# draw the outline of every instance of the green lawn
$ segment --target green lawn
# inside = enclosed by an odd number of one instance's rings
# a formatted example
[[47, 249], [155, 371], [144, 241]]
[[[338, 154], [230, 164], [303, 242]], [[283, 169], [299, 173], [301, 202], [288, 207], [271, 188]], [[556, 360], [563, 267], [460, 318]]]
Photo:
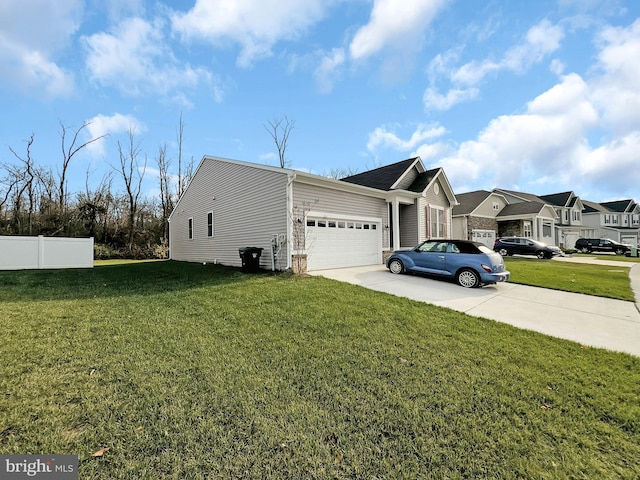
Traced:
[[629, 268], [632, 264], [627, 267], [615, 267], [604, 265], [543, 260], [535, 258], [515, 257], [505, 257], [505, 266], [511, 273], [510, 282], [572, 292], [630, 301], [635, 301], [629, 278]]
[[[0, 272], [0, 453], [78, 453], [80, 479], [329, 478], [640, 478], [640, 358], [591, 348], [433, 306], [318, 277], [298, 278], [285, 275], [249, 275], [215, 265], [156, 262], [103, 266], [89, 270]], [[93, 452], [108, 448], [102, 457], [92, 457]]]

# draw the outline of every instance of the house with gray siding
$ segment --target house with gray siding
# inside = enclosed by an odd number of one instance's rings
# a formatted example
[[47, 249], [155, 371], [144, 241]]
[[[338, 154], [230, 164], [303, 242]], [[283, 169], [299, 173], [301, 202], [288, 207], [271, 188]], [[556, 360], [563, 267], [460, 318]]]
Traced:
[[592, 229], [590, 233], [584, 237], [593, 238], [606, 238], [636, 246], [640, 246], [640, 206], [632, 199], [621, 200], [598, 203], [589, 201], [583, 201], [584, 208], [582, 214], [584, 224]]
[[277, 270], [315, 270], [382, 263], [385, 254], [395, 249], [412, 246], [429, 237], [451, 237], [451, 209], [457, 200], [442, 169], [427, 169], [418, 157], [338, 180], [295, 170], [209, 156], [204, 156], [188, 186], [169, 218], [170, 258], [180, 261], [209, 262], [233, 266], [241, 266], [240, 249], [246, 247], [261, 247], [260, 268]]

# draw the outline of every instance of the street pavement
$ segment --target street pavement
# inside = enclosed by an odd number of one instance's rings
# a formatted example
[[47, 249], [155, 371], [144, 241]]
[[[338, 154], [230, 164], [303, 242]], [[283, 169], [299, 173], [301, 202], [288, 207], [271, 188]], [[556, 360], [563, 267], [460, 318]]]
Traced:
[[[377, 265], [310, 272], [310, 275], [317, 275], [365, 287], [374, 290], [450, 308], [471, 315], [491, 319], [518, 327], [577, 342], [583, 345], [624, 352], [640, 357], [640, 263], [636, 263], [630, 270], [631, 283], [637, 303], [509, 283], [505, 283], [474, 289], [466, 289], [454, 283], [415, 275], [393, 275], [382, 265]], [[583, 258], [560, 257], [551, 261], [583, 262], [603, 264], [616, 268], [629, 268], [630, 263], [621, 261]]]

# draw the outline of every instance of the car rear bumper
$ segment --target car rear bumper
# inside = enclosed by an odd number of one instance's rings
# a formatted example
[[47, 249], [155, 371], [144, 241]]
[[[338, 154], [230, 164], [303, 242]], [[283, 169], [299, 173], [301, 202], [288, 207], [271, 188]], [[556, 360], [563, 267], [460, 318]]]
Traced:
[[510, 272], [505, 271], [498, 273], [485, 273], [481, 274], [482, 283], [487, 284], [492, 284], [496, 283], [505, 282], [509, 280], [510, 276]]

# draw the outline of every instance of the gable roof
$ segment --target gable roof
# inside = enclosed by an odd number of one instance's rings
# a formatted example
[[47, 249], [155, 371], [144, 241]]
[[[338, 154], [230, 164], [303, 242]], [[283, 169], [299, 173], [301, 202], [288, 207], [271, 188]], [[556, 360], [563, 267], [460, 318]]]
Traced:
[[419, 160], [419, 157], [415, 157], [392, 164], [350, 176], [342, 178], [341, 181], [347, 182], [378, 189], [380, 190], [389, 191], [392, 187], [402, 176], [410, 168]]
[[588, 200], [582, 200], [583, 206], [583, 212], [586, 213], [602, 212], [607, 213], [605, 212], [610, 212], [610, 210], [601, 204], [596, 202], [586, 201]]
[[544, 201], [555, 206], [559, 206], [566, 207], [572, 206], [575, 202], [575, 197], [572, 191], [538, 196]]
[[545, 206], [545, 203], [536, 201], [529, 201], [525, 202], [519, 202], [510, 204], [506, 206], [498, 213], [497, 217], [510, 216], [516, 215], [531, 214], [537, 214], [541, 212]]
[[456, 195], [458, 201], [458, 205], [454, 206], [452, 211], [452, 215], [466, 215], [471, 213], [485, 200], [493, 193], [485, 190], [479, 190]]
[[442, 169], [437, 167], [436, 169], [432, 169], [425, 172], [419, 173], [417, 177], [407, 189], [408, 190], [417, 193], [422, 193], [436, 176], [439, 174]]
[[624, 213], [633, 209], [634, 201], [630, 199], [624, 199], [626, 200], [621, 200], [605, 202], [600, 203], [602, 206], [614, 212]]
[[536, 195], [528, 193], [510, 190], [496, 188], [492, 191], [499, 193], [507, 194], [520, 199], [527, 202], [531, 202], [548, 203], [540, 197]]

